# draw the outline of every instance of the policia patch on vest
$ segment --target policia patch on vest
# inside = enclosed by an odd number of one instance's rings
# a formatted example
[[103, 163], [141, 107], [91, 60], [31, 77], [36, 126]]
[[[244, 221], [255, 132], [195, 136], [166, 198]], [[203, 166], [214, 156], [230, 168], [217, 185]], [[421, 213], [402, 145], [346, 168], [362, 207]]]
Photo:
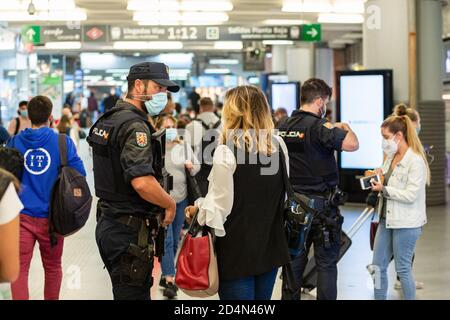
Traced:
[[138, 146], [143, 148], [147, 146], [148, 144], [148, 137], [146, 133], [144, 132], [136, 132], [136, 142]]

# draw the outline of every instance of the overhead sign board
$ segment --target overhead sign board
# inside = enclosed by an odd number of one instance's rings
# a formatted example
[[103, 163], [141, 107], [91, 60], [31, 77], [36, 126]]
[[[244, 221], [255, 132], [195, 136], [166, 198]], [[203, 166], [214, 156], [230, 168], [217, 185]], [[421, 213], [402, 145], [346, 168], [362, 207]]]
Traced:
[[50, 42], [67, 41], [76, 41], [106, 43], [113, 41], [252, 41], [275, 40], [308, 41], [321, 41], [321, 29], [320, 24], [312, 24], [314, 25], [284, 26], [112, 26], [104, 25], [84, 26], [76, 28], [70, 28], [67, 26], [28, 26], [27, 30], [22, 31], [22, 37], [35, 44]]
[[249, 26], [163, 26], [117, 27], [110, 27], [110, 37], [112, 41], [169, 41], [173, 40], [182, 41], [244, 41], [249, 40], [253, 41], [264, 40], [286, 40], [301, 41], [301, 26], [257, 26], [253, 27]]

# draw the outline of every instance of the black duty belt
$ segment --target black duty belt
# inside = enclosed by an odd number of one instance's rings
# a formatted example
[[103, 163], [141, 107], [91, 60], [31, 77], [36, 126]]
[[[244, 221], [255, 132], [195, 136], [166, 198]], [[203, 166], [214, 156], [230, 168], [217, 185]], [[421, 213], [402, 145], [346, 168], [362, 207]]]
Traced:
[[326, 195], [308, 194], [303, 194], [311, 200], [309, 202], [311, 207], [316, 210], [321, 211], [330, 206], [329, 199], [329, 195], [325, 196]]
[[138, 245], [142, 248], [149, 246], [148, 241], [149, 231], [158, 229], [158, 222], [156, 217], [138, 217], [130, 215], [126, 216], [125, 215], [121, 216], [116, 216], [106, 215], [104, 216], [117, 222], [131, 227], [138, 231]]
[[114, 218], [114, 220], [120, 223], [125, 225], [130, 226], [137, 230], [141, 230], [140, 229], [143, 223], [144, 224], [148, 227], [149, 227], [153, 224], [150, 218], [137, 217], [131, 215], [127, 216], [121, 216], [117, 218]]

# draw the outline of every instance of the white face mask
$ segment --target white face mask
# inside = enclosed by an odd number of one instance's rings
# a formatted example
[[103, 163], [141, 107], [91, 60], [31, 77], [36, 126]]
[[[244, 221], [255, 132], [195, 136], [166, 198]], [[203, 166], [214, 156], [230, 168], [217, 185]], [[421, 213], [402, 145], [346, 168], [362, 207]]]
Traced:
[[320, 114], [321, 119], [322, 118], [325, 118], [327, 109], [327, 105], [323, 99], [324, 103], [319, 110]]
[[383, 152], [389, 157], [391, 157], [395, 155], [397, 153], [398, 149], [398, 142], [395, 142], [395, 137], [390, 138], [392, 139], [384, 139], [383, 137], [382, 146]]

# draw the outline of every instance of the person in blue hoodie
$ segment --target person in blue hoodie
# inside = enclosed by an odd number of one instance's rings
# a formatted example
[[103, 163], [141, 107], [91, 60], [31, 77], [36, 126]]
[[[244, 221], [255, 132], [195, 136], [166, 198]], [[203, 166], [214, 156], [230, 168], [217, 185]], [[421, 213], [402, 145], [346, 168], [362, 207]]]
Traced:
[[[58, 134], [49, 128], [52, 118], [52, 103], [50, 99], [44, 96], [36, 96], [28, 103], [28, 113], [33, 127], [25, 130], [8, 140], [7, 146], [17, 149], [24, 156], [24, 167], [21, 184], [22, 188], [20, 198], [24, 206], [20, 219], [20, 274], [18, 280], [11, 284], [12, 296], [14, 300], [29, 300], [28, 281], [28, 275], [34, 247], [38, 241], [45, 274], [44, 300], [58, 300], [62, 279], [62, 270], [61, 263], [63, 248], [63, 238], [59, 236], [56, 246], [51, 247], [48, 229], [48, 219], [49, 205], [52, 189], [60, 171], [61, 167], [58, 142]], [[85, 177], [86, 173], [82, 162], [77, 154], [75, 146], [71, 139], [66, 136], [68, 165], [76, 170]]]

